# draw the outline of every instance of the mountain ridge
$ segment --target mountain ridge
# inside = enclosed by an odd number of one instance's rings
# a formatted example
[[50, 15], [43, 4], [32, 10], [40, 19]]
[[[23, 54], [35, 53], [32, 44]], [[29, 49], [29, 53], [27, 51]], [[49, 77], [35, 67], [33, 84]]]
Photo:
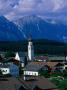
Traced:
[[28, 38], [31, 34], [32, 36], [32, 38], [35, 39], [46, 39], [53, 40], [61, 42], [67, 43], [67, 32], [66, 34], [67, 30], [67, 26], [62, 23], [63, 22], [53, 23], [47, 22], [47, 21], [42, 19], [42, 18], [35, 16], [25, 16], [13, 22], [18, 26], [18, 27], [20, 31], [24, 33], [26, 38]]

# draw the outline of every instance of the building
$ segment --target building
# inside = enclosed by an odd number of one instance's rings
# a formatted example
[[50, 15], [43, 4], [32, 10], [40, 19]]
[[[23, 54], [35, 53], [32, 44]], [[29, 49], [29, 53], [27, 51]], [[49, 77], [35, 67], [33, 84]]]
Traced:
[[23, 67], [26, 65], [27, 61], [27, 53], [25, 52], [16, 52], [15, 59], [16, 60], [20, 62], [22, 68]]
[[24, 80], [30, 79], [34, 79], [34, 77], [36, 77], [40, 75], [39, 73], [40, 69], [41, 71], [44, 70], [48, 70], [48, 66], [44, 63], [46, 62], [29, 62], [31, 63], [27, 63], [29, 64], [25, 66], [27, 67], [24, 68]]
[[45, 63], [50, 67], [52, 72], [57, 71], [61, 71], [61, 73], [64, 69], [64, 65], [65, 66], [63, 62], [50, 62], [52, 61]]
[[12, 63], [9, 67], [9, 72], [10, 70], [9, 74], [13, 76], [19, 76], [19, 67], [17, 65], [13, 64]]
[[14, 64], [9, 64], [11, 65], [7, 64], [0, 64], [0, 70], [1, 70], [3, 75], [5, 75], [9, 74], [13, 76], [18, 76], [19, 74], [19, 67], [18, 66]]
[[9, 65], [0, 64], [0, 69], [3, 75], [10, 74], [10, 72]]
[[36, 61], [43, 62], [41, 61], [46, 62], [48, 59], [48, 57], [46, 56], [39, 55], [41, 56], [35, 56], [35, 61]]
[[31, 39], [31, 37], [28, 42], [28, 59], [29, 61], [33, 61], [34, 59], [34, 50], [33, 43]]

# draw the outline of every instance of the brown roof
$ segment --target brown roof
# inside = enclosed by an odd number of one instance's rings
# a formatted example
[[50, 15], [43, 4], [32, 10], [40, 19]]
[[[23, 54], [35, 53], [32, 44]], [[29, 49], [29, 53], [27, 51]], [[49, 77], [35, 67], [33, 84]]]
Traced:
[[41, 89], [45, 90], [46, 89], [56, 89], [57, 87], [47, 79], [43, 77], [39, 77], [41, 78], [38, 78], [37, 85], [36, 86]]
[[47, 62], [46, 64], [51, 68], [57, 65], [59, 62]]
[[37, 87], [41, 90], [45, 90], [49, 89], [47, 90], [57, 89], [57, 87], [47, 79], [43, 77], [35, 77], [35, 80], [31, 80], [27, 81], [22, 80], [22, 78], [19, 80], [23, 83], [25, 83], [23, 84], [27, 86], [26, 87], [30, 89], [31, 90], [32, 90], [33, 87]]
[[18, 90], [16, 89], [22, 85], [16, 78], [10, 77], [12, 78], [0, 78], [0, 90]]

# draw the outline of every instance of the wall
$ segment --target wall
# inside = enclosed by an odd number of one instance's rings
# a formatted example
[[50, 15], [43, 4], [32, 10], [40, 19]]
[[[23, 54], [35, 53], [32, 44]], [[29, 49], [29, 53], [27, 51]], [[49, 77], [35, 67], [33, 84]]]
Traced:
[[2, 74], [6, 75], [4, 74], [9, 74], [10, 73], [10, 69], [8, 68], [0, 68], [1, 72], [2, 70]]
[[24, 75], [27, 75], [38, 76], [38, 72], [36, 71], [24, 71]]

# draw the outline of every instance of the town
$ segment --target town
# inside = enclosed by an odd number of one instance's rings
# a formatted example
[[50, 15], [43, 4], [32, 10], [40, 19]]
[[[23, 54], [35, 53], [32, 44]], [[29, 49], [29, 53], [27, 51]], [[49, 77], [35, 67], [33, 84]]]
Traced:
[[[67, 57], [65, 56], [49, 55], [35, 55], [34, 50], [33, 40], [30, 38], [29, 37], [28, 44], [28, 51], [26, 52], [9, 52], [11, 51], [5, 52], [0, 52], [0, 90], [59, 90], [57, 85], [53, 84], [55, 83], [51, 81], [54, 79], [64, 80], [64, 76], [65, 78], [67, 75]], [[65, 90], [67, 89], [66, 87]]]

